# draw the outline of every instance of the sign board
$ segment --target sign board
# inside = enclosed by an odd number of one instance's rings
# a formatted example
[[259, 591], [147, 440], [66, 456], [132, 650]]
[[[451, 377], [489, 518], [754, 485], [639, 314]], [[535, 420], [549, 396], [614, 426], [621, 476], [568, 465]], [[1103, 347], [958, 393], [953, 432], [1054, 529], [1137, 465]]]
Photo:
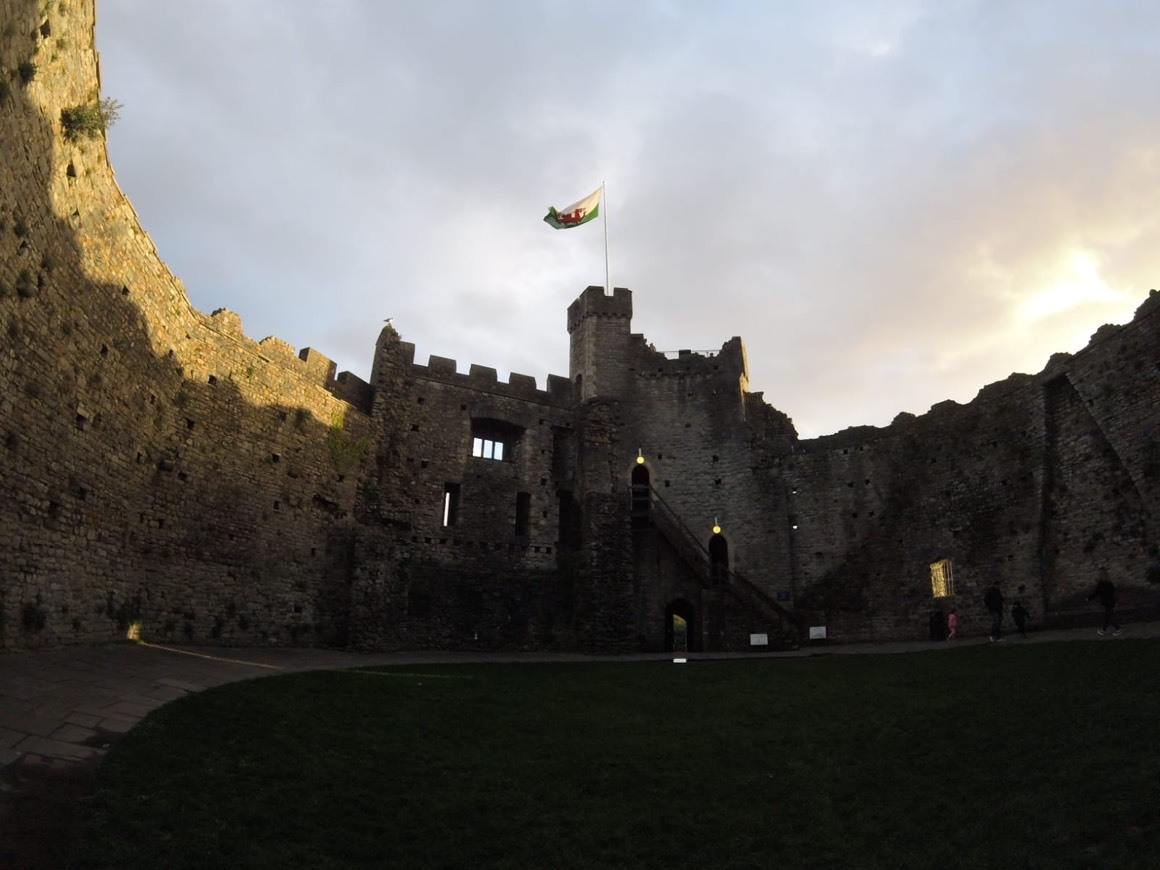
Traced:
[[768, 634], [764, 633], [754, 633], [750, 635], [750, 646], [768, 646]]
[[809, 640], [825, 640], [827, 637], [827, 630], [826, 626], [811, 626], [809, 629]]

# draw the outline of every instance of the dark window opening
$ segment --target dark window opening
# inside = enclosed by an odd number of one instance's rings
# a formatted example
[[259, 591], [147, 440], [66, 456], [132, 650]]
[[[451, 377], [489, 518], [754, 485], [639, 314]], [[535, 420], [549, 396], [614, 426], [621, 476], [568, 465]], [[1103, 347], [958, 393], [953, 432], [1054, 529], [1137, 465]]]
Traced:
[[580, 511], [572, 492], [568, 490], [560, 490], [558, 494], [559, 500], [557, 554], [562, 558], [578, 550], [581, 536], [580, 525]]
[[642, 464], [636, 464], [633, 469], [631, 475], [631, 516], [635, 525], [641, 525], [646, 523], [651, 507], [650, 499], [651, 481], [650, 471]]
[[517, 493], [516, 502], [515, 533], [518, 536], [524, 536], [528, 535], [529, 527], [530, 507], [531, 497], [529, 493], [522, 492]]
[[710, 538], [708, 548], [710, 560], [710, 578], [712, 585], [719, 585], [727, 580], [728, 570], [728, 545], [723, 535], [715, 534]]
[[460, 485], [457, 483], [445, 483], [443, 501], [442, 527], [450, 527], [457, 524], [459, 515], [460, 493]]
[[567, 480], [574, 476], [574, 468], [573, 459], [574, 447], [573, 432], [562, 428], [553, 428], [552, 435], [552, 475], [558, 480]]

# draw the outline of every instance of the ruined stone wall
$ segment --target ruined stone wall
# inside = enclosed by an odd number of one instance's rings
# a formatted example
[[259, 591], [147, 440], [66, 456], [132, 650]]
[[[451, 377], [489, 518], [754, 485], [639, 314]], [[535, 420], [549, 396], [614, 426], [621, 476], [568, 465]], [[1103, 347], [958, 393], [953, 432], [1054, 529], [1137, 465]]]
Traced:
[[1153, 291], [1129, 325], [1101, 327], [1085, 350], [1073, 357], [1057, 355], [1041, 377], [1045, 406], [1045, 454], [1048, 471], [1045, 488], [1042, 545], [1048, 599], [1052, 608], [1067, 614], [1090, 609], [1084, 600], [1100, 566], [1106, 566], [1119, 589], [1122, 607], [1139, 608], [1154, 604], [1156, 589], [1143, 581], [1149, 568], [1160, 565], [1160, 293]]
[[964, 616], [981, 605], [982, 591], [995, 578], [1026, 584], [1028, 595], [1038, 597], [1038, 538], [1041, 438], [1038, 392], [1029, 378], [1014, 378], [1001, 396], [964, 407], [946, 402], [920, 418], [903, 418], [884, 431], [867, 429], [802, 444], [802, 452], [786, 459], [781, 473], [789, 492], [797, 606], [816, 624], [830, 624], [831, 632], [870, 640], [927, 634], [931, 608], [949, 608], [950, 603], [933, 601], [929, 565], [936, 560], [952, 559], [955, 600]]
[[180, 282], [167, 270], [112, 176], [102, 137], [70, 141], [62, 134], [61, 109], [94, 102], [100, 94], [93, 38], [93, 2], [47, 3], [9, 0], [0, 23], [0, 213], [0, 645], [18, 647], [110, 640], [138, 621], [146, 638], [223, 642], [342, 642], [354, 488], [368, 423], [369, 388], [350, 375], [334, 378], [334, 365], [310, 349], [300, 358], [281, 340], [251, 341], [228, 310], [205, 315], [191, 308]]
[[[808, 622], [829, 625], [831, 634], [848, 640], [927, 636], [930, 610], [957, 606], [968, 633], [986, 630], [982, 593], [991, 582], [998, 581], [1008, 601], [1021, 596], [1038, 618], [1064, 624], [1091, 610], [1085, 599], [1099, 565], [1108, 565], [1126, 606], [1144, 607], [1154, 594], [1144, 578], [1149, 566], [1157, 563], [1157, 446], [1160, 392], [1156, 363], [1160, 356], [1160, 298], [1154, 292], [1127, 326], [1101, 328], [1087, 349], [1071, 358], [1059, 355], [1040, 376], [1016, 375], [984, 389], [968, 406], [946, 401], [921, 417], [903, 415], [885, 430], [864, 427], [806, 442], [776, 463], [765, 485], [787, 487], [793, 544], [795, 603]], [[943, 558], [953, 561], [954, 599], [933, 599], [929, 563]]]

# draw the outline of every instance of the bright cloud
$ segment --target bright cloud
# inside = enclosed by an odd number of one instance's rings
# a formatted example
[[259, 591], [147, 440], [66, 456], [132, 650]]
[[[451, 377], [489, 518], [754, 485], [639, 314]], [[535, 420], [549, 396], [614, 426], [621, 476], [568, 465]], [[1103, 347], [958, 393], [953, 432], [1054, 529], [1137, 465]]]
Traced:
[[1117, 302], [1127, 298], [1128, 292], [1114, 290], [1100, 277], [1096, 258], [1090, 253], [1080, 251], [1072, 256], [1069, 270], [1062, 275], [1059, 280], [1023, 300], [1019, 309], [1020, 318], [1027, 323], [1033, 323], [1048, 316], [1071, 309], [1086, 302]]

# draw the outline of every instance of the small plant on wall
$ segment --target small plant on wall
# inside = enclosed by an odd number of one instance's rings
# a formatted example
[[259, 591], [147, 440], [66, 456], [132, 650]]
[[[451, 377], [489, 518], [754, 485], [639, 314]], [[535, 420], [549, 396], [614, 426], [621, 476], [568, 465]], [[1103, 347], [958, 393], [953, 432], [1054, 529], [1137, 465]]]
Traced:
[[337, 412], [332, 415], [327, 441], [333, 465], [339, 473], [345, 474], [354, 468], [362, 458], [366, 451], [369, 442], [367, 438], [351, 439], [344, 433], [345, 419], [342, 413]]
[[73, 142], [88, 139], [96, 138], [104, 134], [109, 127], [118, 119], [121, 106], [116, 100], [105, 98], [92, 102], [64, 108], [61, 112], [61, 120], [63, 132], [66, 139]]

